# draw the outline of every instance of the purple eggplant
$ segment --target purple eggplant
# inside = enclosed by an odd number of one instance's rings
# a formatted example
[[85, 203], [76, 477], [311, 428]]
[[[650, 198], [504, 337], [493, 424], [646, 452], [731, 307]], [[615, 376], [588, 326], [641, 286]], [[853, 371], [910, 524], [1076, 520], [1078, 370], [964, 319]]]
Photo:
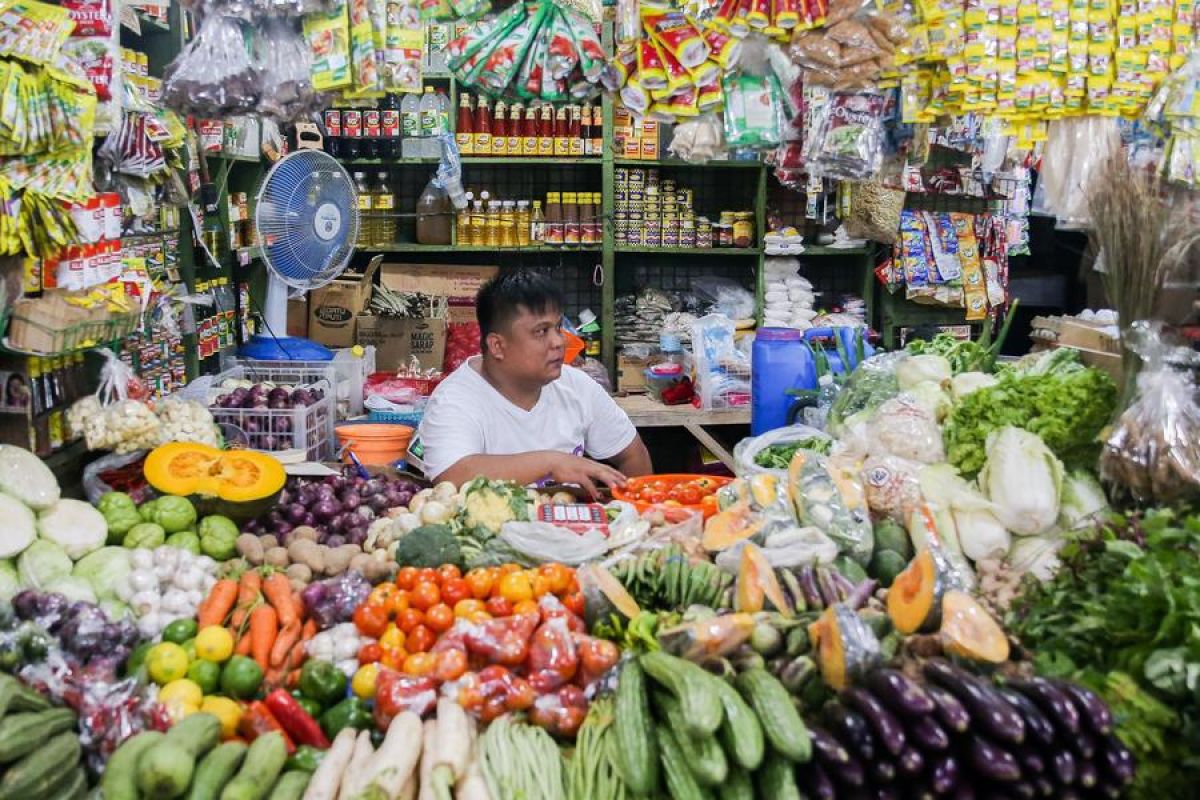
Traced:
[[788, 595], [794, 607], [798, 610], [802, 611], [808, 609], [808, 600], [800, 585], [798, 577], [793, 571], [786, 569], [778, 570], [781, 585]]
[[904, 717], [920, 717], [934, 712], [935, 704], [921, 686], [898, 670], [887, 668], [879, 668], [871, 671], [866, 677], [866, 684], [873, 694], [891, 710]]
[[1093, 791], [1094, 794], [1102, 798], [1106, 798], [1109, 800], [1120, 800], [1124, 793], [1123, 788], [1103, 783], [1100, 783]]
[[1122, 785], [1127, 785], [1132, 782], [1135, 774], [1135, 762], [1132, 754], [1129, 750], [1115, 735], [1110, 733], [1102, 740], [1099, 758], [1099, 762], [1105, 774], [1112, 780]]
[[950, 745], [950, 737], [942, 726], [930, 715], [906, 720], [905, 725], [908, 736], [924, 750], [935, 752], [947, 750]]
[[876, 745], [868, 723], [860, 714], [836, 701], [826, 706], [825, 719], [830, 729], [848, 749], [854, 755], [867, 762], [874, 761], [876, 754]]
[[1073, 754], [1066, 750], [1057, 750], [1051, 758], [1052, 774], [1060, 786], [1068, 786], [1074, 784], [1078, 776], [1078, 766]]
[[813, 747], [814, 754], [818, 760], [827, 765], [840, 766], [850, 761], [850, 755], [847, 749], [827, 731], [815, 725], [808, 725]]
[[1054, 726], [1041, 711], [1028, 697], [1009, 687], [1001, 687], [997, 690], [1006, 701], [1016, 708], [1024, 720], [1029, 739], [1039, 745], [1047, 747], [1053, 745], [1055, 738]]
[[1033, 783], [1025, 781], [1018, 781], [1009, 787], [1010, 793], [1020, 800], [1034, 800], [1037, 796], [1037, 791]]
[[1044, 757], [1028, 743], [1018, 750], [1016, 754], [1024, 775], [1034, 774], [1041, 774], [1045, 772], [1046, 767]]
[[873, 595], [879, 585], [878, 581], [874, 579], [868, 578], [859, 583], [846, 598], [846, 604], [852, 609], [857, 611], [863, 608]]
[[891, 786], [879, 786], [874, 789], [874, 800], [900, 800], [900, 794], [898, 790]]
[[1046, 679], [1035, 677], [1029, 680], [1013, 682], [1013, 687], [1032, 700], [1046, 715], [1068, 741], [1080, 732], [1079, 714], [1071, 700]]
[[972, 786], [967, 783], [960, 783], [955, 790], [952, 800], [976, 800], [976, 794]]
[[815, 569], [810, 565], [805, 565], [800, 568], [798, 576], [800, 586], [803, 592], [809, 610], [823, 610], [826, 604], [822, 598], [820, 590], [817, 583]]
[[1096, 693], [1085, 687], [1068, 681], [1059, 680], [1050, 682], [1072, 701], [1085, 725], [1095, 734], [1104, 735], [1111, 733], [1114, 725], [1113, 715], [1107, 704]]
[[966, 750], [972, 769], [986, 779], [1003, 782], [1015, 782], [1021, 778], [1020, 766], [1012, 754], [975, 733], [967, 741]]
[[835, 785], [827, 772], [817, 762], [811, 761], [796, 770], [796, 776], [799, 787], [806, 796], [820, 800], [836, 800], [838, 795]]
[[859, 687], [853, 687], [843, 691], [842, 696], [847, 702], [864, 716], [881, 745], [894, 756], [899, 756], [906, 744], [906, 738], [903, 729], [898, 720], [874, 695]]
[[1039, 775], [1034, 781], [1035, 788], [1039, 797], [1050, 798], [1055, 795], [1055, 788], [1053, 783], [1044, 776]]
[[1099, 781], [1099, 774], [1094, 763], [1090, 761], [1079, 761], [1077, 768], [1077, 783], [1082, 787], [1086, 789], [1090, 789], [1096, 786]]
[[823, 567], [817, 567], [815, 570], [815, 577], [825, 608], [841, 601], [842, 597], [838, 593], [837, 586], [831, 575], [831, 570]]
[[914, 776], [918, 775], [923, 771], [925, 764], [925, 760], [918, 749], [913, 746], [907, 746], [901, 753], [898, 758], [897, 763], [901, 773], [910, 776]]
[[1071, 745], [1076, 754], [1085, 760], [1090, 760], [1096, 755], [1097, 749], [1097, 743], [1095, 737], [1085, 730], [1081, 730], [1071, 742]]
[[939, 686], [931, 685], [925, 685], [925, 691], [935, 704], [934, 716], [942, 727], [953, 733], [964, 733], [970, 728], [971, 722], [970, 714], [958, 699], [952, 694]]
[[956, 758], [951, 754], [944, 754], [937, 758], [932, 765], [929, 778], [934, 792], [939, 795], [946, 795], [957, 786], [960, 776], [960, 772]]
[[868, 765], [872, 782], [877, 785], [892, 783], [896, 778], [897, 771], [894, 763], [884, 756]]
[[838, 784], [853, 788], [860, 788], [865, 786], [867, 782], [867, 777], [862, 764], [856, 757], [852, 756], [847, 762], [838, 766], [828, 765], [827, 769], [833, 776]]
[[969, 711], [978, 730], [1000, 742], [1007, 744], [1021, 744], [1025, 736], [1025, 725], [1021, 716], [995, 689], [973, 675], [941, 659], [931, 659], [924, 664], [924, 673], [926, 678], [953, 693]]

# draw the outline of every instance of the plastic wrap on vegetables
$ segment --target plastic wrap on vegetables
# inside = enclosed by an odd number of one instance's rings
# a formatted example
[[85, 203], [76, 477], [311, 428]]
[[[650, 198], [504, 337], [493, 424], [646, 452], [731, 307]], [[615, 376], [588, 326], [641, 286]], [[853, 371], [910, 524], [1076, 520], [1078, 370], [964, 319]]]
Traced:
[[857, 421], [862, 420], [883, 403], [900, 392], [896, 372], [898, 364], [909, 356], [903, 352], [894, 352], [874, 356], [861, 363], [836, 397], [829, 414], [829, 432], [836, 437], [847, 427]]
[[950, 587], [970, 592], [975, 586], [975, 574], [962, 552], [953, 516], [949, 510], [926, 503], [920, 503], [911, 509], [907, 519], [909, 535], [916, 551], [927, 550], [932, 554], [934, 560], [945, 573]]
[[797, 525], [793, 519], [774, 515], [762, 515], [754, 537], [740, 540], [719, 553], [714, 560], [717, 566], [728, 572], [734, 573], [738, 570], [743, 550], [754, 541], [761, 542], [757, 546], [768, 563], [777, 570], [808, 565], [832, 563], [839, 556], [839, 547], [832, 538], [816, 527]]
[[866, 431], [868, 452], [874, 455], [890, 455], [926, 464], [938, 463], [945, 460], [941, 431], [933, 417], [910, 397], [902, 395], [888, 400], [880, 405], [867, 423]]
[[864, 488], [858, 477], [858, 464], [846, 458], [827, 458], [801, 450], [793, 456], [789, 469], [789, 493], [796, 517], [802, 524], [817, 527], [830, 537], [842, 551], [858, 562], [865, 564], [870, 558], [873, 548], [873, 533]]
[[312, 58], [310, 49], [289, 22], [283, 19], [269, 18], [263, 23], [255, 40], [255, 54], [262, 70], [262, 95], [260, 111], [284, 123], [300, 118], [307, 113], [325, 107], [320, 97], [314, 90], [311, 77]]
[[793, 425], [741, 440], [734, 449], [735, 472], [740, 478], [763, 473], [773, 474], [780, 479], [786, 479], [788, 464], [796, 451], [802, 449], [825, 455], [829, 454], [833, 441], [829, 435], [815, 428], [805, 425]]
[[862, 463], [861, 476], [869, 509], [875, 514], [903, 522], [905, 511], [922, 498], [918, 476], [922, 465], [911, 460], [889, 455], [871, 455]]

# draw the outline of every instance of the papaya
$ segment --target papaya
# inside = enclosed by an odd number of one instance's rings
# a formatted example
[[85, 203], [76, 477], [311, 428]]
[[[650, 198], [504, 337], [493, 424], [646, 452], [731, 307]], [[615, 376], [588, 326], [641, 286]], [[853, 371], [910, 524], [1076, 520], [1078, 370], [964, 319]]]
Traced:
[[748, 501], [740, 500], [727, 508], [715, 514], [706, 521], [702, 538], [702, 545], [704, 549], [712, 552], [725, 550], [737, 543], [754, 535], [760, 531], [764, 523], [760, 516], [753, 512]]
[[953, 589], [946, 592], [942, 601], [942, 620], [939, 633], [945, 653], [967, 659], [997, 664], [1007, 661], [1009, 656], [1009, 641], [1001, 626], [978, 602], [967, 593]]
[[860, 618], [856, 612], [843, 604], [838, 603], [830, 606], [809, 627], [808, 632], [824, 682], [834, 689], [839, 691], [863, 674], [880, 659], [880, 644], [869, 625]]

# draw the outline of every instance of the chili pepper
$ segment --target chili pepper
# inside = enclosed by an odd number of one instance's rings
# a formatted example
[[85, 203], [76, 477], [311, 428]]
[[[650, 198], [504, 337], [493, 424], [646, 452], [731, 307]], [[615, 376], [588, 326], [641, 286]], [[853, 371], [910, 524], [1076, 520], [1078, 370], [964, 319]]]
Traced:
[[250, 742], [259, 736], [275, 731], [282, 735], [289, 756], [295, 752], [296, 747], [291, 737], [265, 703], [261, 701], [254, 701], [248, 705], [239, 723], [238, 731]]
[[302, 708], [296, 700], [285, 689], [276, 689], [267, 695], [265, 702], [268, 708], [293, 740], [301, 744], [326, 749], [330, 748], [330, 742], [315, 719]]

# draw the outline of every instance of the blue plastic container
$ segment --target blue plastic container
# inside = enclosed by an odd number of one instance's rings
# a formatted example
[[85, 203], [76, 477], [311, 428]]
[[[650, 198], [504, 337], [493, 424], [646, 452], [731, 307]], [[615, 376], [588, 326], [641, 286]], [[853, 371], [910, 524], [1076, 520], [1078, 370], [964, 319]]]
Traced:
[[787, 394], [787, 390], [816, 390], [818, 386], [814, 355], [800, 331], [788, 328], [765, 327], [757, 331], [752, 350], [752, 400], [751, 433], [757, 435], [787, 425], [790, 408], [797, 402], [794, 396]]

